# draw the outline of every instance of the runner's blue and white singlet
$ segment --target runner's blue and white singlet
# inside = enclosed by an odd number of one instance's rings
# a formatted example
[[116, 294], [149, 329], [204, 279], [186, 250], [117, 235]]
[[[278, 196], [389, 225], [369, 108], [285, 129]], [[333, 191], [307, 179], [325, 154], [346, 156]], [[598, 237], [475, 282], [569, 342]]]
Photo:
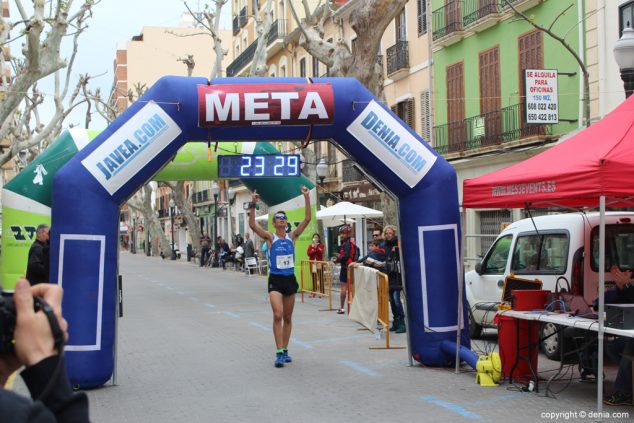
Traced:
[[290, 235], [286, 234], [284, 239], [280, 238], [275, 234], [273, 234], [273, 239], [269, 250], [270, 272], [272, 274], [285, 275], [294, 275], [294, 245], [290, 238]]

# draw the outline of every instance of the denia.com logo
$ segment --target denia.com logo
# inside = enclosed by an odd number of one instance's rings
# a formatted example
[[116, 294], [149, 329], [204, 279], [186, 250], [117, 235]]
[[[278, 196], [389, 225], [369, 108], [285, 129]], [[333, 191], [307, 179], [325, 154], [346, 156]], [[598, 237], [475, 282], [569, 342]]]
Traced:
[[395, 156], [406, 163], [408, 167], [414, 171], [419, 173], [427, 161], [422, 157], [407, 143], [400, 143], [400, 136], [395, 133], [376, 113], [371, 112], [362, 120], [361, 125], [369, 131], [370, 135], [388, 147]]
[[35, 238], [36, 230], [36, 226], [22, 226], [12, 225], [10, 227], [14, 240], [19, 241], [31, 241]]
[[157, 114], [155, 114], [144, 123], [137, 129], [133, 131], [133, 139], [126, 139], [120, 144], [102, 160], [96, 164], [97, 168], [102, 172], [107, 180], [123, 169], [136, 155], [142, 151], [164, 132], [167, 128], [167, 123]]

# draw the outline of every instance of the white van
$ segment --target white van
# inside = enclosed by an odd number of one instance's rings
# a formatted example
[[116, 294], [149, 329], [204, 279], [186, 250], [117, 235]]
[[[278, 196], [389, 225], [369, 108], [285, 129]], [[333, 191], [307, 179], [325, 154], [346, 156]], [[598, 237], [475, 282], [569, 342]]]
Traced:
[[[483, 327], [494, 327], [493, 320], [501, 300], [505, 277], [514, 272], [518, 277], [543, 280], [543, 289], [554, 291], [557, 284], [571, 293], [580, 296], [589, 306], [597, 297], [598, 285], [599, 229], [599, 213], [577, 213], [541, 216], [516, 221], [503, 230], [474, 270], [465, 274], [466, 295], [469, 305], [470, 331], [473, 338], [478, 338]], [[615, 263], [622, 269], [634, 269], [634, 212], [606, 212], [606, 287], [614, 283], [609, 268]], [[559, 359], [559, 336], [546, 336], [558, 330], [554, 325], [543, 325], [541, 338], [546, 338], [542, 345], [545, 354], [552, 359]]]

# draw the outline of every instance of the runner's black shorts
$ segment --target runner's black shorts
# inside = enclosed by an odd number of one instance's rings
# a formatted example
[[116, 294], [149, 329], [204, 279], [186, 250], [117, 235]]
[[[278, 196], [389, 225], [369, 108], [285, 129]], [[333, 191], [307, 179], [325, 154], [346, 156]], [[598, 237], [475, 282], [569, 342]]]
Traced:
[[288, 275], [270, 274], [268, 281], [268, 291], [269, 293], [273, 291], [279, 292], [285, 296], [293, 295], [297, 293], [299, 286], [296, 279], [295, 275]]

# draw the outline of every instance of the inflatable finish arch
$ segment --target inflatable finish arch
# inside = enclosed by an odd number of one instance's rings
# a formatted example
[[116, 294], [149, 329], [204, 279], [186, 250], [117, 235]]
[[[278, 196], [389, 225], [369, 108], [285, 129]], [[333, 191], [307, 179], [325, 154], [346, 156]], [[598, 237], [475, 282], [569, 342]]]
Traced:
[[114, 367], [115, 315], [119, 208], [140, 186], [153, 177], [186, 141], [282, 139], [333, 139], [349, 153], [364, 170], [383, 184], [400, 200], [399, 215], [409, 316], [409, 334], [414, 358], [427, 365], [444, 365], [454, 360], [440, 349], [440, 342], [454, 339], [460, 326], [463, 345], [469, 345], [466, 325], [457, 323], [457, 301], [460, 278], [460, 224], [456, 176], [453, 168], [357, 81], [346, 78], [315, 78], [311, 84], [300, 78], [228, 78], [209, 81], [203, 78], [164, 77], [58, 172], [53, 183], [51, 257], [51, 279], [65, 288], [64, 311], [70, 326], [70, 337], [67, 347], [67, 366], [72, 383], [85, 387], [98, 386], [110, 379]]

